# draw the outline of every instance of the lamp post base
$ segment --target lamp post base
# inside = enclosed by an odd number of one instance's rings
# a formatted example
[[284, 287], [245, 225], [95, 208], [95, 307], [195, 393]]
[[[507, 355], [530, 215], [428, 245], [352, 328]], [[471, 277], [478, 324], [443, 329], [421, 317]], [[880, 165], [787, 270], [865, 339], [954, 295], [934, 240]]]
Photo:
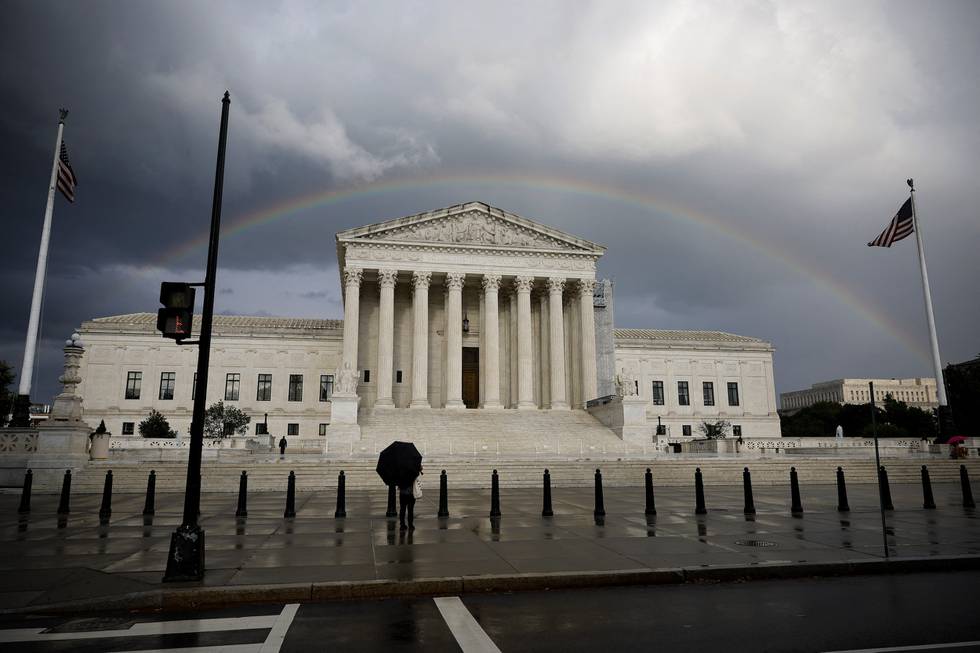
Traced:
[[180, 525], [172, 535], [165, 574], [163, 578], [163, 582], [199, 581], [203, 579], [205, 568], [205, 561], [204, 530], [196, 525]]

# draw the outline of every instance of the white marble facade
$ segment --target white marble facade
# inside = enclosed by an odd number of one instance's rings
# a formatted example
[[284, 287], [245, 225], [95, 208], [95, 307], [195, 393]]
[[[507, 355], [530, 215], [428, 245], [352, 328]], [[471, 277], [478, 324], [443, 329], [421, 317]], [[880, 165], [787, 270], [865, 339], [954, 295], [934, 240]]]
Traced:
[[[344, 321], [216, 316], [207, 403], [226, 397], [228, 375], [239, 374], [241, 388], [233, 402], [258, 422], [268, 413], [269, 432], [303, 438], [357, 438], [359, 416], [368, 411], [435, 410], [580, 410], [612, 381], [597, 379], [597, 353], [643, 396], [651, 431], [659, 415], [674, 436], [703, 419], [724, 418], [740, 426], [746, 438], [779, 436], [772, 371], [772, 346], [761, 340], [722, 333], [617, 329], [613, 335], [604, 321], [597, 335], [593, 293], [596, 283], [596, 265], [606, 248], [484, 204], [474, 202], [340, 232], [336, 238], [344, 301]], [[82, 365], [85, 418], [93, 427], [103, 418], [112, 433], [121, 434], [124, 424], [137, 424], [153, 407], [166, 415], [175, 429], [186, 437], [192, 405], [191, 396], [197, 350], [162, 339], [154, 329], [155, 315], [147, 313], [94, 319], [79, 328], [88, 347]], [[138, 371], [143, 384], [138, 398], [126, 398], [127, 376]], [[687, 407], [677, 404], [677, 381], [688, 380], [691, 400]], [[726, 388], [729, 381], [739, 384], [739, 406], [726, 405]], [[703, 405], [702, 382], [715, 383], [715, 405]], [[656, 379], [665, 385], [664, 405], [653, 403], [651, 387]], [[161, 385], [165, 374], [174, 374], [173, 398], [165, 398]], [[302, 397], [289, 396], [290, 378], [302, 378]], [[262, 378], [272, 380], [271, 392], [263, 396], [258, 387]], [[330, 396], [320, 393], [320, 379], [330, 379]]]

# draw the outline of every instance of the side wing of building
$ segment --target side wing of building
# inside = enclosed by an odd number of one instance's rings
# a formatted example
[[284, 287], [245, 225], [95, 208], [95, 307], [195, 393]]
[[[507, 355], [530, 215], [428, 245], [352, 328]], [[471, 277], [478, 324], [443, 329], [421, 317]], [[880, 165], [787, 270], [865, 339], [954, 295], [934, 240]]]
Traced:
[[[226, 316], [215, 316], [207, 396], [208, 406], [220, 400], [239, 408], [251, 417], [250, 435], [268, 414], [269, 434], [316, 439], [330, 421], [330, 400], [334, 373], [340, 360], [342, 343], [342, 322], [337, 320]], [[92, 319], [83, 323], [79, 330], [86, 347], [80, 370], [85, 421], [95, 428], [102, 419], [115, 436], [138, 435], [138, 424], [153, 408], [163, 414], [180, 437], [188, 437], [196, 382], [197, 346], [181, 346], [160, 337], [155, 328], [156, 316], [149, 312]]]
[[645, 399], [647, 420], [655, 427], [659, 417], [669, 437], [698, 436], [698, 425], [703, 422], [728, 421], [732, 426], [732, 435], [746, 437], [781, 437], [773, 374], [773, 346], [759, 339], [720, 332], [641, 329], [614, 329], [616, 373], [622, 383], [633, 383], [635, 395]]

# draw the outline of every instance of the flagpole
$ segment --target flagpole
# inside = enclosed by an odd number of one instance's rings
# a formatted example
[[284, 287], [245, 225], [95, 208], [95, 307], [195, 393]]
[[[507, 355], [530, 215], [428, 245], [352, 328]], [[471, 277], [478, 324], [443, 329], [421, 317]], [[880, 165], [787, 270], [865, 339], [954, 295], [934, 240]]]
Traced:
[[[59, 158], [65, 119], [68, 113], [67, 109], [60, 109], [57, 137], [55, 146], [42, 232], [35, 277], [29, 322], [19, 384], [19, 393], [18, 402], [22, 411], [29, 408], [38, 335], [48, 252], [58, 171]], [[21, 415], [20, 420], [29, 419], [29, 415]], [[29, 424], [14, 424], [20, 426], [26, 426]], [[18, 416], [15, 410], [15, 421]]]
[[917, 247], [930, 340], [930, 344], [937, 387], [937, 398], [940, 415], [940, 436], [943, 440], [951, 433], [943, 433], [944, 421], [948, 416], [944, 414], [948, 409], [948, 404], [939, 349], [929, 281], [922, 240], [922, 234], [916, 213], [914, 194], [914, 183], [912, 179], [908, 179], [910, 194], [913, 224]]

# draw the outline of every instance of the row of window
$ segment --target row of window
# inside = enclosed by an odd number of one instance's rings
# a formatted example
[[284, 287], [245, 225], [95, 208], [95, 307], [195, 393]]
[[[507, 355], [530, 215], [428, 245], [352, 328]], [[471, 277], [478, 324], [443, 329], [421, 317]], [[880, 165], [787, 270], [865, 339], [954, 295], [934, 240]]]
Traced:
[[[738, 438], [742, 437], [742, 429], [741, 425], [732, 425], [732, 436]], [[682, 436], [692, 436], [692, 425], [682, 425]]]
[[[122, 435], [135, 435], [135, 422], [122, 422]], [[288, 423], [286, 436], [300, 436], [299, 423]], [[255, 435], [267, 435], [266, 426], [262, 421], [255, 424]], [[325, 436], [328, 423], [319, 423], [319, 436]]]
[[[678, 404], [682, 406], [690, 405], [689, 383], [685, 381], [677, 381]], [[664, 385], [662, 381], [652, 381], [652, 396], [654, 405], [665, 405]], [[702, 382], [703, 406], [715, 406], [714, 386], [713, 382]], [[739, 406], [739, 394], [737, 382], [727, 382], [728, 406]]]
[[[160, 377], [159, 400], [174, 400], [176, 380], [176, 372], [162, 372]], [[128, 371], [125, 394], [126, 400], [138, 400], [141, 396], [142, 372], [136, 371]], [[240, 400], [241, 377], [240, 373], [227, 373], [226, 377], [224, 397], [224, 401], [236, 401]], [[289, 374], [287, 400], [293, 402], [302, 402], [304, 381], [302, 374]], [[258, 374], [256, 396], [256, 401], [271, 401], [272, 393], [272, 374]], [[319, 402], [329, 401], [333, 393], [334, 379], [333, 375], [320, 375]], [[196, 397], [197, 373], [194, 373], [191, 394], [192, 401]]]

